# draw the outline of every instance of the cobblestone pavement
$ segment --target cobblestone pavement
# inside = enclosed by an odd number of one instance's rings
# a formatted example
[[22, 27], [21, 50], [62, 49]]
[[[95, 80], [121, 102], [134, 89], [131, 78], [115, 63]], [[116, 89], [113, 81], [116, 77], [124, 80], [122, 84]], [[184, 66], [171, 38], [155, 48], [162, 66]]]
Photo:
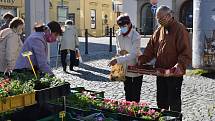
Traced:
[[[105, 98], [120, 99], [124, 98], [123, 82], [111, 82], [108, 80], [108, 76], [110, 68], [106, 66], [108, 62], [112, 57], [114, 53], [108, 53], [89, 55], [82, 56], [85, 63], [81, 64], [79, 68], [75, 68], [75, 72], [68, 72], [71, 74], [67, 74], [63, 72], [61, 66], [53, 71], [57, 76], [70, 82], [71, 83], [71, 87], [82, 86], [87, 89], [99, 91], [105, 91]], [[215, 121], [215, 109], [212, 107], [215, 106], [215, 80], [213, 79], [203, 77], [199, 76], [185, 76], [182, 88], [182, 94], [183, 104], [182, 108], [183, 118], [184, 121]], [[141, 95], [141, 99], [150, 102], [153, 107], [156, 107], [156, 85], [155, 76], [144, 75]]]

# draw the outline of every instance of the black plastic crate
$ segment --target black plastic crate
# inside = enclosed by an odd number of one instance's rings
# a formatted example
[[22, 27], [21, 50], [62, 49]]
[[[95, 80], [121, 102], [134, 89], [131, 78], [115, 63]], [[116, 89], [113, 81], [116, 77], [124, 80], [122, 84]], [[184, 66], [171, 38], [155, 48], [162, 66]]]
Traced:
[[66, 96], [70, 94], [70, 85], [69, 83], [65, 83], [65, 84], [58, 86], [50, 88], [40, 89], [42, 90], [35, 90], [36, 93], [35, 98], [38, 104], [39, 103], [44, 103], [51, 100], [59, 98], [63, 96]]

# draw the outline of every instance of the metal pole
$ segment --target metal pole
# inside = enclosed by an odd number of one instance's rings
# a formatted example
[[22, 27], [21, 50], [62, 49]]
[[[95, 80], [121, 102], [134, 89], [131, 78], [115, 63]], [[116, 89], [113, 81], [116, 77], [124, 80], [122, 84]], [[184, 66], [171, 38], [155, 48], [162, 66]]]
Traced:
[[109, 52], [112, 52], [112, 28], [110, 28], [110, 33], [109, 31], [110, 35], [110, 41]]
[[113, 25], [113, 36], [115, 36], [115, 29]]
[[88, 29], [85, 29], [85, 54], [88, 54]]

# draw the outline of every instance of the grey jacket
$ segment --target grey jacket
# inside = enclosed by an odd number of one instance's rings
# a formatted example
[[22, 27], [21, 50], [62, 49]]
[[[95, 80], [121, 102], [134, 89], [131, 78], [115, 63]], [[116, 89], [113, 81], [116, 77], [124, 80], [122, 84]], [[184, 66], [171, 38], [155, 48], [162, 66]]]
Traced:
[[59, 49], [64, 50], [66, 49], [71, 50], [75, 50], [75, 48], [79, 47], [79, 42], [76, 28], [75, 27], [75, 26], [68, 25], [67, 27], [66, 25], [66, 29], [64, 33], [63, 34], [61, 41], [61, 48]]
[[10, 69], [10, 70], [14, 69], [17, 58], [21, 49], [23, 45], [22, 41], [21, 40], [19, 35], [14, 31], [10, 28], [7, 28], [3, 30], [0, 33], [0, 72], [4, 72], [6, 69]]

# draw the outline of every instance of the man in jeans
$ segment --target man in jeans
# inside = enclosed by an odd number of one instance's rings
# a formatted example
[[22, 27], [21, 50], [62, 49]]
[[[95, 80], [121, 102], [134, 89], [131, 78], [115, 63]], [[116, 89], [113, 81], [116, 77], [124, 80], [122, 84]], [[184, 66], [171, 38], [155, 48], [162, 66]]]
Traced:
[[166, 6], [161, 6], [157, 9], [156, 18], [160, 25], [157, 29], [153, 34], [145, 49], [143, 54], [139, 57], [139, 64], [144, 64], [150, 61], [154, 58], [156, 59], [155, 66], [156, 68], [171, 69], [171, 67], [174, 71], [174, 76], [168, 77], [162, 76], [158, 76], [157, 79], [157, 102], [158, 108], [159, 108], [181, 112], [181, 89], [183, 78], [184, 73], [185, 75], [187, 64], [188, 66], [191, 62], [192, 58], [191, 51], [191, 47], [189, 37], [189, 35], [185, 28], [182, 24], [175, 20], [172, 14], [172, 10]]

